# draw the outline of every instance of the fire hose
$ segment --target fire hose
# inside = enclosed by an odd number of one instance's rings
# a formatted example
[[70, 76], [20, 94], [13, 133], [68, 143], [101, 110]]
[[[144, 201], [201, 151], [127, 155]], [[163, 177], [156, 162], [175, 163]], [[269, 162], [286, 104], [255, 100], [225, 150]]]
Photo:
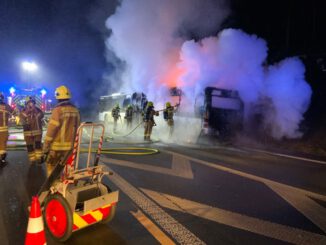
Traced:
[[[102, 148], [101, 153], [101, 154], [108, 155], [128, 155], [137, 156], [150, 155], [159, 153], [159, 150], [154, 148], [140, 147], [122, 147], [118, 148]], [[22, 145], [8, 145], [7, 148], [8, 151], [25, 151], [26, 149], [26, 145], [20, 144]], [[79, 152], [84, 153], [88, 152], [88, 148], [81, 148]], [[94, 148], [90, 151], [93, 153], [97, 153], [97, 149]]]

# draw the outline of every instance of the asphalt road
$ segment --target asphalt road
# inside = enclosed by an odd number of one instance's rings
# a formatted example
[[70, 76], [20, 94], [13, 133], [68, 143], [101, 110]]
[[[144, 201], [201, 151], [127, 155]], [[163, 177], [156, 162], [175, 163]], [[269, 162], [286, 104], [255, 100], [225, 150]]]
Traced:
[[[115, 173], [103, 181], [114, 190], [119, 190], [120, 194], [117, 212], [113, 220], [107, 225], [97, 224], [74, 233], [65, 244], [200, 244], [326, 244], [326, 162], [278, 155], [246, 149], [227, 147], [204, 147], [169, 145], [161, 143], [148, 144], [134, 143], [134, 147], [148, 147], [159, 149], [158, 154], [138, 156], [106, 154], [102, 156], [101, 163], [106, 165]], [[27, 208], [32, 196], [36, 194], [45, 179], [45, 166], [37, 166], [28, 164], [26, 151], [9, 151], [9, 164], [0, 169], [0, 234], [1, 244], [23, 244], [27, 226], [28, 214]], [[109, 142], [104, 147], [122, 147], [126, 145]], [[58, 244], [51, 239], [47, 233], [47, 244]]]

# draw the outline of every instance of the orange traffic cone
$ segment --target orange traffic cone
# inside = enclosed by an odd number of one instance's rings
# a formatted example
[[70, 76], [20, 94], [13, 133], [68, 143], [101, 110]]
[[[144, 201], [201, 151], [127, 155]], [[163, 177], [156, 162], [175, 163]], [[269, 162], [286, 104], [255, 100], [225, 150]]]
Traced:
[[41, 210], [39, 201], [37, 196], [33, 196], [35, 197], [32, 197], [32, 201], [29, 218], [27, 229], [27, 232], [25, 241], [25, 245], [42, 245], [46, 244], [46, 242], [44, 228]]

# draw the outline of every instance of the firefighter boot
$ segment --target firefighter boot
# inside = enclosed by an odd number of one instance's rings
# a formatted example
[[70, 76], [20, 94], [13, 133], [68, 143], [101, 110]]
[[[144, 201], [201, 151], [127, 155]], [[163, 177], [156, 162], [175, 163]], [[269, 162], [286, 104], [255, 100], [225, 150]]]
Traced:
[[0, 156], [0, 164], [3, 165], [4, 165], [8, 162], [4, 159], [6, 159], [6, 153], [2, 154]]

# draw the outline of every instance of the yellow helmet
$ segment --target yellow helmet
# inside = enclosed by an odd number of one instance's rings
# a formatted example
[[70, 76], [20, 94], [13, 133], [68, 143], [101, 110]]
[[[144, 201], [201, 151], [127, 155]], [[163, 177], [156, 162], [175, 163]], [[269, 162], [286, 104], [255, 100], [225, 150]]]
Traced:
[[27, 96], [25, 99], [25, 105], [29, 104], [30, 102], [34, 104], [35, 106], [36, 102], [35, 99], [31, 96]]
[[154, 106], [153, 103], [154, 102], [149, 101], [148, 103], [147, 101], [147, 106]]
[[167, 102], [166, 105], [166, 107], [171, 107], [171, 103], [169, 102]]
[[55, 95], [56, 99], [60, 100], [65, 99], [69, 99], [71, 98], [71, 94], [69, 89], [65, 86], [62, 86], [58, 87], [55, 91]]

